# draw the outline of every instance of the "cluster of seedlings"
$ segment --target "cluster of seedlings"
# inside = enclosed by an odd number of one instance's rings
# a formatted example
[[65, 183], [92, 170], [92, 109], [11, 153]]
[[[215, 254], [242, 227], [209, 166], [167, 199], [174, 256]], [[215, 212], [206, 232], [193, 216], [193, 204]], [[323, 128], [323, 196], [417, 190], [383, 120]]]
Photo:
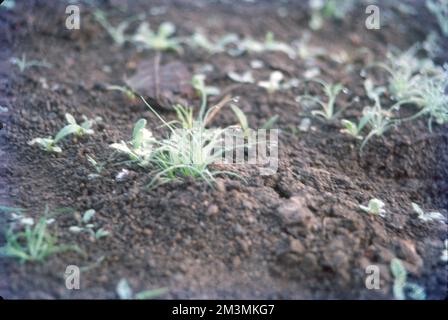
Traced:
[[[230, 72], [226, 75], [234, 82], [257, 85], [270, 95], [302, 85], [316, 85], [325, 97], [314, 94], [297, 95], [296, 101], [298, 105], [306, 102], [314, 107], [310, 115], [321, 120], [340, 124], [341, 132], [359, 140], [361, 152], [368, 141], [374, 137], [382, 137], [389, 130], [401, 124], [424, 116], [428, 117], [428, 126], [431, 131], [434, 122], [440, 125], [448, 124], [448, 97], [446, 93], [448, 85], [448, 64], [444, 67], [435, 65], [431, 59], [419, 57], [419, 53], [426, 52], [431, 55], [428, 46], [418, 44], [404, 52], [390, 52], [387, 61], [367, 66], [363, 73], [376, 68], [387, 73], [387, 83], [377, 84], [373, 76], [365, 78], [364, 87], [370, 105], [363, 108], [360, 119], [340, 119], [347, 106], [341, 106], [337, 99], [346, 89], [342, 83], [333, 83], [317, 78], [313, 75], [302, 80], [294, 78], [287, 81], [282, 72], [276, 70], [271, 73], [268, 79], [256, 81], [251, 72]], [[228, 131], [239, 128], [246, 136], [250, 129], [246, 114], [228, 96], [215, 105], [208, 108], [208, 96], [220, 94], [219, 88], [207, 86], [203, 75], [195, 75], [192, 80], [192, 85], [202, 101], [195, 116], [194, 108], [175, 104], [173, 108], [178, 118], [174, 121], [168, 122], [141, 96], [143, 102], [167, 131], [163, 138], [156, 138], [147, 127], [147, 120], [141, 119], [136, 122], [129, 140], [111, 144], [109, 148], [127, 157], [126, 163], [135, 164], [147, 170], [152, 178], [148, 184], [150, 188], [184, 177], [199, 178], [212, 185], [217, 175], [225, 175], [243, 178], [234, 172], [211, 169], [213, 165], [226, 152], [232, 152], [236, 149], [252, 147], [246, 141], [240, 146], [224, 147], [223, 137]], [[225, 53], [236, 57], [245, 53], [282, 52], [292, 59], [310, 59], [326, 53], [307, 45], [308, 38], [289, 44], [276, 40], [272, 32], [268, 32], [264, 40], [259, 41], [249, 37], [242, 38], [235, 34], [227, 34], [216, 40], [209, 39], [203, 32], [196, 32], [188, 37], [176, 37], [176, 26], [169, 22], [162, 23], [156, 30], [143, 20], [144, 16], [133, 17], [113, 27], [103, 11], [97, 10], [94, 14], [95, 20], [105, 29], [118, 48], [130, 42], [140, 50], [171, 51], [182, 55], [184, 45], [212, 54]], [[57, 245], [55, 237], [47, 229], [49, 212], [47, 208], [42, 218], [36, 224], [20, 216], [20, 229], [15, 222], [6, 234], [6, 245], [0, 249], [2, 255], [18, 258], [22, 261], [40, 261], [54, 253], [67, 250], [80, 250], [75, 246]], [[61, 153], [60, 141], [69, 136], [77, 138], [94, 134], [93, 126], [102, 119], [89, 119], [83, 116], [83, 122], [79, 124], [71, 114], [65, 114], [67, 124], [54, 137], [36, 138], [29, 141], [29, 145], [36, 145], [46, 152]], [[311, 15], [310, 28], [316, 30], [323, 27], [325, 18], [340, 19], [354, 7], [354, 1], [322, 0], [310, 1]], [[397, 299], [405, 298], [405, 289], [411, 298], [421, 299], [425, 297], [423, 288], [406, 281], [406, 271], [399, 260], [391, 261], [391, 270], [395, 278], [393, 291]], [[108, 236], [110, 232], [91, 222], [96, 212], [88, 209], [68, 231], [78, 234], [85, 233], [95, 240]], [[239, 121], [239, 125], [222, 128], [209, 128], [210, 122], [228, 103]], [[442, 32], [447, 36], [448, 30], [447, 21], [446, 0], [429, 0], [426, 5], [437, 16]], [[126, 280], [122, 279], [116, 288], [119, 298], [147, 298], [162, 294], [165, 289], [134, 294]], [[371, 199], [367, 206], [360, 206], [361, 211], [382, 217], [386, 216], [385, 203], [378, 199]], [[52, 67], [44, 61], [28, 60], [24, 54], [21, 59], [14, 58], [10, 61], [17, 66], [22, 73], [31, 66]], [[425, 213], [416, 203], [411, 204], [420, 221], [444, 221], [444, 216], [437, 212]], [[95, 170], [92, 178], [101, 175], [104, 166], [98, 163], [94, 156], [88, 155], [87, 160]], [[109, 86], [108, 90], [119, 90], [133, 97], [138, 96], [134, 91], [125, 87]], [[399, 115], [405, 107], [412, 112], [416, 106], [418, 111], [410, 116], [403, 117]], [[134, 34], [129, 34], [130, 24], [136, 21], [141, 21]], [[274, 115], [262, 128], [272, 128], [278, 117]], [[262, 68], [263, 61], [253, 61], [253, 68]], [[446, 248], [441, 258], [447, 260]]]

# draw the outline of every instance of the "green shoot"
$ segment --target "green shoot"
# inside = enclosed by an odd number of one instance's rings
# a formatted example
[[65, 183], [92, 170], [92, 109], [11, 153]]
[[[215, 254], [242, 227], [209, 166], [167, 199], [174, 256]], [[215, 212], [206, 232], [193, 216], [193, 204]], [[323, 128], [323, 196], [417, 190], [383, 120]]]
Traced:
[[307, 95], [297, 97], [300, 100], [305, 99], [317, 103], [323, 110], [315, 110], [311, 112], [314, 116], [318, 116], [324, 119], [329, 121], [335, 119], [341, 111], [335, 113], [335, 102], [337, 97], [344, 87], [339, 83], [334, 84], [330, 84], [322, 80], [318, 79], [312, 79], [307, 81], [318, 83], [324, 88], [324, 93], [327, 97], [327, 102], [322, 101], [320, 98]]
[[268, 93], [268, 94], [272, 94], [277, 91], [281, 89], [281, 83], [284, 77], [283, 74], [279, 71], [275, 71], [271, 73], [268, 81], [260, 81], [258, 82], [258, 86], [259, 86], [266, 89]]
[[53, 138], [49, 137], [47, 138], [35, 138], [28, 142], [29, 145], [37, 145], [44, 151], [48, 152], [61, 153], [62, 149], [58, 146], [57, 146], [55, 141]]
[[123, 278], [122, 278], [117, 285], [116, 290], [116, 292], [119, 298], [123, 300], [135, 299], [139, 300], [152, 299], [164, 294], [169, 290], [166, 288], [161, 288], [153, 290], [147, 290], [134, 294], [134, 293], [127, 280]]
[[211, 54], [225, 52], [226, 50], [226, 46], [232, 43], [236, 43], [240, 40], [236, 34], [229, 34], [225, 35], [215, 42], [213, 42], [206, 37], [203, 33], [199, 32], [195, 32], [191, 37], [188, 42], [189, 45], [195, 48], [201, 48], [205, 50]]
[[90, 120], [83, 116], [84, 121], [79, 125], [71, 114], [66, 113], [65, 117], [68, 124], [59, 131], [55, 136], [54, 143], [57, 143], [64, 138], [68, 136], [73, 134], [78, 137], [86, 135], [90, 135], [94, 134], [92, 127], [96, 122], [100, 121], [100, 117], [93, 120]]
[[206, 86], [205, 83], [205, 75], [199, 74], [193, 76], [192, 80], [192, 84], [194, 88], [198, 93], [201, 98], [201, 105], [199, 114], [198, 119], [204, 119], [205, 110], [207, 105], [207, 97], [210, 95], [217, 95], [221, 94], [219, 88], [211, 86]]
[[395, 299], [400, 300], [406, 300], [407, 295], [414, 300], [425, 300], [426, 296], [424, 288], [414, 283], [407, 282], [407, 272], [402, 263], [400, 259], [395, 258], [390, 261], [390, 267], [392, 274], [394, 278], [393, 288], [393, 292]]
[[87, 233], [93, 238], [97, 240], [104, 237], [109, 236], [110, 232], [102, 228], [96, 229], [95, 231], [95, 224], [89, 222], [93, 219], [93, 218], [96, 213], [97, 212], [93, 209], [88, 209], [90, 210], [85, 211], [81, 219], [81, 224], [76, 226], [73, 226], [69, 227], [69, 231], [73, 233], [80, 233], [84, 232]]
[[33, 67], [41, 67], [50, 68], [53, 66], [52, 65], [44, 61], [34, 60], [27, 60], [26, 55], [27, 54], [22, 54], [22, 56], [20, 59], [16, 57], [11, 58], [10, 61], [12, 64], [17, 66], [22, 73], [27, 69]]
[[236, 82], [241, 83], [254, 83], [255, 81], [252, 75], [252, 71], [248, 71], [242, 74], [239, 74], [235, 72], [230, 72], [227, 74], [230, 79]]
[[107, 31], [109, 35], [117, 46], [121, 47], [125, 42], [130, 40], [130, 37], [126, 36], [125, 32], [129, 26], [132, 20], [136, 19], [130, 19], [122, 22], [116, 27], [112, 26], [107, 19], [104, 12], [100, 10], [96, 10], [94, 13], [94, 17], [97, 22]]
[[248, 136], [249, 128], [250, 130], [247, 118], [244, 112], [237, 106], [233, 104], [230, 105], [230, 106], [232, 110], [238, 119], [239, 122], [242, 130], [243, 130], [243, 134], [245, 138], [246, 137]]
[[385, 217], [385, 215], [386, 211], [383, 209], [385, 205], [384, 202], [378, 199], [375, 198], [370, 200], [367, 207], [362, 205], [359, 206], [361, 210], [362, 210], [367, 213], [382, 216], [380, 217]]
[[445, 222], [445, 217], [439, 212], [424, 212], [422, 208], [417, 204], [412, 202], [411, 204], [414, 211], [414, 212], [418, 214], [418, 218], [423, 221], [425, 222], [432, 221], [439, 221], [443, 223], [444, 220]]
[[136, 122], [132, 134], [132, 139], [129, 144], [123, 141], [119, 143], [115, 143], [110, 145], [110, 147], [119, 151], [126, 154], [132, 161], [136, 161], [139, 165], [143, 166], [147, 166], [149, 164], [152, 153], [156, 139], [152, 136], [152, 132], [145, 128], [147, 122], [145, 119], [141, 119]]
[[345, 127], [340, 132], [348, 134], [357, 139], [363, 140], [363, 136], [361, 134], [361, 132], [364, 127], [367, 123], [368, 118], [364, 116], [358, 124], [346, 119], [341, 120], [341, 124]]
[[104, 168], [104, 165], [101, 164], [96, 161], [92, 156], [88, 155], [86, 155], [87, 160], [94, 168], [97, 174], [101, 174]]
[[24, 231], [15, 231], [12, 227], [7, 230], [6, 235], [6, 242], [5, 246], [0, 248], [0, 255], [8, 257], [17, 258], [22, 262], [33, 261], [42, 261], [49, 256], [61, 252], [71, 250], [80, 251], [76, 246], [61, 245], [57, 245], [57, 241], [56, 237], [50, 234], [47, 228], [47, 223], [48, 209], [47, 207], [44, 216], [39, 219], [37, 223], [33, 226], [26, 224]]
[[266, 121], [261, 128], [261, 129], [265, 129], [267, 130], [272, 129], [272, 128], [277, 121], [279, 117], [278, 115], [275, 115], [271, 117]]
[[176, 31], [176, 27], [170, 22], [165, 22], [160, 25], [157, 33], [150, 29], [148, 22], [143, 22], [139, 27], [136, 34], [133, 36], [132, 40], [138, 44], [142, 45], [146, 49], [152, 49], [158, 51], [171, 51], [182, 52], [179, 39], [172, 37]]
[[107, 85], [106, 88], [106, 90], [122, 92], [125, 96], [131, 100], [133, 100], [137, 98], [137, 95], [130, 89], [125, 86], [113, 85]]

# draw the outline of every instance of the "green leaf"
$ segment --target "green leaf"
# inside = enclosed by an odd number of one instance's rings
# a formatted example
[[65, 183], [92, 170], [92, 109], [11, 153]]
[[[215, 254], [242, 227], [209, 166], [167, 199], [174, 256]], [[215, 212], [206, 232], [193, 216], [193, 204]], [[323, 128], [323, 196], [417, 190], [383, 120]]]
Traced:
[[76, 120], [75, 119], [71, 114], [67, 113], [65, 115], [66, 119], [69, 124], [77, 124]]
[[403, 265], [400, 259], [395, 258], [391, 260], [390, 264], [390, 268], [393, 275], [396, 281], [400, 282], [404, 284], [406, 282], [407, 274], [406, 270]]
[[267, 130], [272, 128], [273, 126], [277, 121], [279, 117], [279, 115], [275, 115], [271, 117], [270, 117], [266, 122], [261, 128], [261, 129], [265, 129]]
[[116, 292], [119, 298], [123, 300], [132, 299], [133, 295], [133, 292], [127, 280], [123, 278], [123, 279], [120, 280], [116, 288]]
[[92, 219], [96, 212], [94, 209], [90, 209], [86, 211], [85, 210], [84, 216], [83, 214], [82, 221], [85, 223], [87, 223]]
[[237, 117], [239, 122], [240, 122], [241, 127], [245, 133], [249, 128], [247, 118], [243, 111], [237, 106], [233, 104], [230, 105], [230, 106]]
[[139, 119], [134, 126], [132, 136], [133, 137], [132, 142], [134, 148], [138, 148], [141, 145], [143, 137], [143, 133], [142, 130], [146, 127], [147, 121], [144, 119]]
[[76, 124], [69, 124], [61, 129], [57, 134], [55, 137], [54, 141], [54, 145], [55, 144], [67, 136], [73, 134], [78, 133], [80, 129], [80, 126]]
[[169, 290], [166, 288], [158, 288], [160, 289], [148, 290], [140, 292], [135, 295], [135, 298], [139, 300], [150, 299], [157, 297], [166, 293]]

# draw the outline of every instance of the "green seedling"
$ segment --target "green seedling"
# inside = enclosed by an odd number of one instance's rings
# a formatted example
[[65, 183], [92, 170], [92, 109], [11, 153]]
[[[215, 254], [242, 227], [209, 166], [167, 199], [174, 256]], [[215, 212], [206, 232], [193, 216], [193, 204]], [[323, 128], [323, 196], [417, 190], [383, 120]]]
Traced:
[[255, 81], [254, 79], [251, 71], [247, 71], [242, 74], [239, 74], [235, 72], [230, 72], [227, 74], [230, 79], [236, 82], [241, 83], [254, 83]]
[[395, 258], [390, 261], [390, 267], [392, 274], [394, 278], [393, 288], [393, 292], [395, 299], [400, 300], [406, 300], [406, 296], [409, 296], [410, 299], [417, 300], [425, 300], [426, 296], [424, 288], [417, 284], [408, 282], [407, 279], [407, 272], [402, 263], [400, 259]]
[[166, 288], [162, 288], [151, 290], [147, 290], [134, 294], [134, 293], [127, 280], [123, 278], [118, 283], [116, 288], [116, 292], [119, 298], [123, 300], [127, 300], [132, 299], [141, 300], [152, 299], [162, 295], [166, 293], [169, 290]]
[[46, 138], [35, 138], [28, 142], [29, 145], [37, 145], [44, 151], [48, 152], [61, 153], [62, 149], [58, 146], [57, 146], [55, 141], [52, 137], [48, 137]]
[[50, 68], [53, 66], [52, 65], [44, 61], [34, 60], [27, 60], [26, 55], [27, 54], [22, 54], [21, 58], [14, 57], [9, 60], [12, 64], [17, 66], [22, 73], [27, 69], [33, 67], [41, 67]]
[[95, 170], [98, 175], [103, 171], [104, 167], [104, 165], [97, 162], [92, 156], [88, 155], [86, 155], [87, 160], [92, 166]]
[[54, 139], [54, 143], [57, 143], [64, 138], [70, 135], [74, 135], [80, 137], [86, 135], [90, 135], [94, 134], [94, 130], [92, 128], [95, 123], [100, 121], [100, 118], [92, 119], [88, 119], [87, 117], [83, 116], [84, 121], [79, 125], [71, 114], [66, 113], [65, 116], [68, 124], [59, 131], [56, 135]]
[[48, 220], [47, 218], [49, 213], [48, 208], [46, 208], [44, 216], [41, 217], [36, 224], [26, 224], [24, 231], [15, 231], [12, 227], [7, 230], [6, 235], [6, 242], [5, 246], [0, 248], [0, 255], [19, 259], [21, 262], [36, 261], [40, 262], [51, 255], [69, 250], [80, 251], [78, 247], [69, 245], [58, 245], [56, 237], [50, 234], [47, 228]]
[[242, 130], [243, 130], [243, 133], [244, 137], [247, 137], [250, 129], [249, 126], [248, 122], [247, 117], [243, 111], [237, 106], [233, 104], [230, 105], [230, 106], [232, 110], [238, 119], [239, 122]]
[[357, 124], [349, 120], [345, 119], [341, 120], [341, 124], [343, 125], [344, 129], [341, 130], [342, 133], [348, 134], [357, 139], [361, 140], [364, 138], [361, 134], [362, 131], [368, 121], [368, 117], [362, 117], [359, 123]]
[[383, 209], [385, 205], [384, 202], [378, 199], [375, 198], [370, 200], [367, 207], [362, 205], [359, 206], [361, 210], [362, 210], [367, 213], [382, 216], [380, 217], [385, 217], [385, 215], [386, 211]]
[[88, 209], [90, 210], [85, 211], [82, 217], [80, 225], [74, 226], [69, 227], [69, 231], [73, 233], [83, 233], [83, 232], [87, 233], [93, 238], [97, 240], [98, 240], [109, 235], [111, 233], [110, 232], [102, 228], [96, 229], [95, 231], [95, 224], [91, 223], [91, 221], [96, 213], [97, 212], [93, 209]]
[[206, 37], [203, 33], [199, 32], [195, 32], [189, 39], [188, 44], [194, 48], [201, 48], [207, 51], [208, 53], [213, 54], [217, 53], [226, 52], [226, 47], [230, 44], [239, 42], [239, 37], [235, 34], [229, 34], [225, 35], [215, 42], [213, 42]]
[[146, 49], [150, 49], [158, 51], [171, 51], [182, 52], [182, 48], [179, 39], [172, 37], [176, 31], [176, 27], [170, 22], [165, 22], [160, 25], [157, 33], [152, 30], [147, 22], [143, 22], [139, 27], [135, 35], [133, 36], [132, 40], [136, 43], [142, 46]]
[[198, 119], [203, 119], [207, 105], [207, 97], [213, 95], [217, 95], [221, 94], [219, 88], [211, 86], [206, 86], [205, 81], [205, 75], [201, 74], [198, 74], [193, 76], [192, 80], [192, 84], [194, 88], [197, 92], [198, 94], [201, 98], [201, 105], [199, 114]]
[[311, 12], [311, 19], [309, 23], [309, 27], [313, 30], [318, 30], [322, 28], [326, 18], [341, 20], [345, 18], [346, 14], [353, 10], [357, 2], [353, 0], [310, 0], [309, 5]]
[[414, 212], [418, 214], [418, 218], [423, 221], [425, 222], [432, 221], [438, 221], [443, 223], [444, 220], [445, 222], [445, 217], [439, 212], [424, 212], [422, 208], [417, 204], [412, 202], [411, 204], [414, 211]]
[[276, 41], [273, 32], [267, 32], [264, 42], [261, 42], [251, 38], [246, 38], [235, 43], [238, 48], [229, 51], [230, 54], [235, 56], [243, 54], [245, 52], [251, 52], [260, 53], [268, 51], [272, 51], [283, 52], [289, 56], [292, 59], [296, 57], [296, 50], [291, 46], [287, 44], [282, 42]]
[[275, 116], [270, 117], [266, 122], [261, 128], [261, 129], [265, 129], [267, 130], [272, 129], [272, 128], [279, 118], [279, 116], [277, 115], [273, 115]]
[[430, 12], [436, 17], [441, 30], [446, 38], [447, 36], [448, 38], [448, 1], [446, 0], [427, 0], [426, 5]]
[[111, 144], [110, 147], [125, 154], [133, 161], [136, 161], [140, 165], [145, 167], [149, 164], [152, 153], [155, 146], [156, 140], [153, 136], [151, 131], [145, 128], [147, 123], [146, 119], [139, 119], [136, 123], [133, 129], [132, 136], [132, 140], [128, 143], [122, 141], [118, 143]]
[[129, 88], [125, 86], [113, 85], [107, 85], [106, 88], [106, 90], [122, 92], [125, 96], [131, 100], [135, 100], [137, 97], [137, 95]]
[[283, 74], [279, 71], [275, 71], [271, 73], [268, 81], [259, 81], [257, 85], [263, 88], [266, 89], [269, 94], [272, 94], [282, 88], [282, 82], [284, 78]]
[[324, 89], [324, 93], [327, 97], [327, 101], [325, 102], [319, 98], [308, 95], [299, 96], [297, 100], [310, 100], [310, 101], [318, 104], [323, 110], [317, 110], [311, 111], [312, 115], [321, 117], [326, 120], [330, 121], [336, 118], [342, 110], [335, 113], [335, 102], [337, 97], [344, 88], [342, 84], [338, 83], [334, 84], [331, 84], [319, 79], [312, 79], [307, 82], [314, 82], [321, 85]]
[[128, 41], [130, 40], [130, 37], [125, 34], [125, 33], [128, 28], [130, 24], [135, 18], [128, 19], [122, 22], [116, 27], [112, 26], [108, 20], [107, 20], [105, 12], [97, 9], [94, 13], [94, 17], [97, 22], [105, 29], [116, 45], [120, 47], [124, 45]]

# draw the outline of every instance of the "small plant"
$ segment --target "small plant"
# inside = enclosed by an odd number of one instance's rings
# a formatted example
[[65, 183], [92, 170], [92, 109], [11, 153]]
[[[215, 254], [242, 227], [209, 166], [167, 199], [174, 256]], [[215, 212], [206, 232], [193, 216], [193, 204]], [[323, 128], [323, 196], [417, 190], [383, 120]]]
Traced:
[[418, 214], [418, 218], [423, 221], [425, 222], [430, 221], [438, 221], [442, 222], [446, 219], [445, 218], [440, 212], [429, 212], [425, 213], [421, 207], [417, 204], [412, 202], [411, 204], [414, 211], [414, 212]]
[[102, 228], [96, 229], [95, 231], [95, 224], [90, 223], [90, 222], [96, 213], [97, 212], [93, 209], [88, 209], [90, 210], [85, 211], [82, 217], [81, 221], [81, 225], [75, 226], [71, 226], [69, 229], [70, 232], [75, 233], [80, 233], [84, 232], [88, 233], [91, 237], [97, 240], [104, 237], [109, 236], [110, 232]]
[[239, 74], [235, 72], [230, 72], [227, 74], [230, 79], [236, 82], [243, 83], [254, 83], [255, 81], [254, 79], [251, 71], [248, 71], [242, 74]]
[[267, 32], [263, 43], [251, 38], [246, 38], [237, 42], [236, 41], [237, 48], [229, 52], [233, 55], [239, 55], [245, 52], [252, 52], [261, 53], [267, 51], [274, 51], [283, 52], [289, 56], [292, 59], [296, 57], [296, 50], [291, 46], [285, 43], [275, 40], [274, 34], [271, 32]]
[[316, 103], [321, 106], [322, 110], [315, 110], [311, 112], [314, 116], [319, 116], [326, 120], [330, 121], [337, 117], [337, 116], [341, 111], [335, 113], [335, 105], [336, 99], [339, 94], [344, 88], [341, 83], [331, 84], [319, 79], [312, 79], [308, 82], [314, 82], [321, 85], [324, 89], [324, 93], [327, 97], [327, 102], [322, 101], [320, 98], [307, 95], [297, 97], [299, 100], [306, 99]]
[[367, 123], [368, 122], [368, 118], [364, 116], [364, 118], [363, 116], [358, 124], [346, 119], [341, 120], [341, 124], [345, 127], [340, 132], [344, 133], [348, 134], [357, 139], [361, 140], [364, 138], [361, 134], [361, 132]]
[[219, 88], [211, 86], [207, 86], [205, 83], [205, 75], [201, 74], [197, 74], [193, 76], [192, 80], [192, 84], [194, 88], [198, 93], [201, 98], [201, 104], [198, 119], [203, 119], [205, 112], [205, 111], [207, 104], [207, 97], [211, 95], [217, 95], [221, 94]]
[[41, 67], [50, 68], [53, 66], [52, 65], [44, 61], [34, 60], [27, 60], [26, 55], [27, 54], [22, 54], [21, 58], [14, 57], [9, 60], [12, 64], [17, 66], [22, 73], [27, 69], [33, 67]]
[[188, 42], [189, 45], [195, 48], [199, 47], [205, 50], [211, 54], [217, 53], [226, 52], [226, 46], [232, 43], [236, 43], [239, 41], [239, 37], [235, 34], [228, 34], [221, 37], [218, 41], [214, 42], [208, 39], [203, 33], [199, 32], [195, 32], [190, 38]]
[[125, 34], [126, 30], [129, 26], [132, 21], [136, 19], [133, 18], [122, 22], [116, 27], [112, 26], [108, 20], [107, 20], [105, 12], [101, 10], [96, 10], [94, 13], [94, 17], [97, 22], [107, 31], [109, 35], [113, 40], [116, 45], [121, 47], [125, 42], [130, 40], [130, 37]]
[[345, 15], [354, 9], [356, 2], [353, 0], [309, 0], [309, 5], [311, 12], [311, 19], [309, 23], [309, 27], [313, 30], [318, 30], [322, 28], [324, 24], [325, 19], [328, 18], [339, 20], [344, 19]]
[[232, 110], [238, 119], [239, 122], [242, 130], [243, 130], [243, 133], [244, 137], [247, 137], [249, 130], [250, 129], [249, 126], [247, 118], [244, 112], [237, 106], [233, 104], [230, 105]]
[[142, 45], [146, 49], [151, 49], [159, 51], [171, 51], [182, 52], [179, 39], [172, 37], [176, 31], [176, 27], [170, 22], [165, 22], [160, 25], [157, 33], [150, 29], [149, 24], [144, 21], [139, 27], [136, 34], [133, 36], [132, 40], [138, 44]]
[[125, 96], [131, 100], [133, 100], [137, 98], [137, 95], [129, 88], [125, 86], [113, 85], [107, 85], [106, 88], [106, 90], [122, 92]]
[[385, 205], [384, 202], [378, 199], [375, 198], [370, 200], [367, 207], [362, 205], [359, 206], [361, 210], [368, 213], [381, 216], [381, 217], [385, 217], [385, 213], [387, 212], [383, 209]]
[[424, 288], [417, 284], [413, 283], [407, 282], [407, 272], [402, 263], [400, 259], [395, 258], [390, 261], [390, 267], [393, 277], [394, 277], [393, 290], [394, 297], [398, 300], [406, 300], [406, 296], [409, 296], [410, 299], [417, 300], [425, 300], [426, 296]]
[[47, 219], [49, 212], [47, 207], [44, 216], [39, 219], [37, 223], [32, 225], [26, 223], [24, 231], [15, 231], [12, 227], [7, 230], [6, 235], [6, 243], [4, 247], [0, 248], [0, 255], [8, 257], [17, 258], [22, 262], [33, 261], [42, 261], [49, 256], [64, 251], [71, 250], [80, 251], [76, 246], [62, 245], [57, 245], [57, 241], [56, 237], [50, 234], [47, 228]]
[[150, 159], [156, 142], [155, 138], [152, 136], [152, 132], [145, 128], [147, 123], [146, 119], [139, 119], [136, 123], [133, 129], [132, 136], [132, 140], [128, 143], [122, 141], [118, 143], [111, 144], [110, 147], [119, 151], [126, 154], [132, 161], [136, 161], [140, 166], [146, 166], [150, 163]]
[[84, 121], [79, 125], [71, 114], [67, 113], [66, 112], [65, 117], [68, 124], [59, 131], [55, 136], [54, 143], [57, 143], [64, 138], [68, 136], [73, 134], [78, 137], [86, 135], [90, 135], [94, 134], [93, 126], [96, 122], [100, 121], [100, 118], [92, 119], [88, 119], [87, 117], [83, 116]]
[[90, 155], [86, 155], [87, 160], [92, 166], [95, 170], [97, 175], [101, 174], [104, 168], [104, 165], [99, 163], [91, 156]]
[[45, 138], [35, 138], [28, 142], [29, 145], [38, 145], [43, 151], [50, 152], [58, 153], [62, 152], [62, 149], [58, 146], [57, 146], [55, 141], [52, 137], [49, 137]]
[[258, 86], [259, 86], [266, 89], [270, 95], [282, 88], [281, 83], [284, 77], [283, 74], [279, 71], [275, 71], [271, 73], [268, 81], [260, 81], [258, 82]]
[[448, 1], [446, 0], [427, 0], [426, 5], [429, 10], [432, 14], [436, 16], [439, 25], [441, 30], [445, 36], [446, 37], [448, 37]]
[[129, 284], [127, 280], [123, 278], [118, 283], [116, 288], [116, 292], [119, 298], [123, 300], [135, 299], [139, 300], [152, 299], [159, 296], [164, 294], [168, 291], [167, 288], [162, 288], [151, 290], [147, 290], [134, 294], [134, 293]]
[[263, 124], [264, 125], [260, 128], [263, 129], [267, 130], [271, 129], [278, 120], [279, 119], [279, 115], [275, 115], [271, 117]]

